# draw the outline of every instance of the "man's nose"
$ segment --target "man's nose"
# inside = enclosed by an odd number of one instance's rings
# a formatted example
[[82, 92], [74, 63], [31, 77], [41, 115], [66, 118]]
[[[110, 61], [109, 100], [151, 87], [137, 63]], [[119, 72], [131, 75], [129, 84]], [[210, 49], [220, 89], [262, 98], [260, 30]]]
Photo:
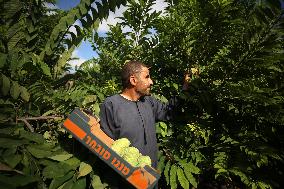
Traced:
[[153, 80], [150, 78], [149, 84], [152, 85], [153, 85]]

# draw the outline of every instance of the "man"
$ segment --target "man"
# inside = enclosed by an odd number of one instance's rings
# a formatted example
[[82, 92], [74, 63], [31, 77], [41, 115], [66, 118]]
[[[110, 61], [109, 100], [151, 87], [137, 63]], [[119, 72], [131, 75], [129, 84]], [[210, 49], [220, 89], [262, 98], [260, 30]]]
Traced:
[[[162, 103], [151, 96], [150, 95], [150, 90], [153, 83], [152, 79], [151, 79], [148, 67], [144, 64], [138, 61], [130, 61], [123, 66], [121, 76], [123, 89], [121, 94], [117, 94], [106, 98], [104, 103], [101, 105], [100, 116], [100, 121], [101, 129], [110, 137], [115, 140], [122, 138], [128, 138], [133, 146], [139, 149], [141, 154], [150, 156], [152, 163], [152, 167], [157, 168], [158, 159], [157, 154], [158, 150], [155, 127], [155, 122], [160, 121], [165, 121], [171, 119], [178, 101], [176, 99], [172, 99], [166, 104]], [[187, 89], [188, 85], [186, 82], [183, 89]]]

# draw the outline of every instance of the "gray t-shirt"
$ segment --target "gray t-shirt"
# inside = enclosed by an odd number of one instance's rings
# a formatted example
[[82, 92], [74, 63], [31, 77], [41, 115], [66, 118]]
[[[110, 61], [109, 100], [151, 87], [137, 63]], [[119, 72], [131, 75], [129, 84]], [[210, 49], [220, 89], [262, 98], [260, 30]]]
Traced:
[[128, 138], [133, 146], [139, 149], [139, 150], [143, 155], [147, 155], [151, 157], [153, 167], [157, 168], [157, 152], [158, 150], [157, 143], [155, 126], [155, 122], [160, 121], [164, 121], [168, 120], [172, 117], [173, 113], [173, 108], [176, 107], [177, 100], [173, 98], [166, 104], [161, 102], [150, 96], [143, 97], [138, 101], [131, 101], [125, 98], [118, 94], [111, 96], [106, 98], [104, 102], [101, 106], [100, 115], [100, 121], [101, 129], [110, 137], [115, 140], [122, 138]]

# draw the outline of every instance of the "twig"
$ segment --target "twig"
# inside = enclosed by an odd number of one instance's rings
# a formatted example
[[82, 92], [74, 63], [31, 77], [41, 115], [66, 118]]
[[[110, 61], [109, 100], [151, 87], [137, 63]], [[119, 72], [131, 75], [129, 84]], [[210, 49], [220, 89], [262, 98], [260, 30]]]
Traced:
[[63, 118], [63, 116], [41, 116], [37, 117], [27, 117], [19, 118], [16, 120], [21, 120], [22, 122], [23, 119], [28, 120], [41, 120], [50, 119]]
[[[34, 129], [31, 124], [30, 125], [26, 119], [21, 119], [21, 121], [23, 121], [32, 133], [33, 131], [34, 133]], [[19, 120], [19, 119], [18, 118], [18, 120]]]
[[175, 162], [175, 160], [173, 156], [168, 152], [168, 150], [163, 148], [163, 150], [166, 156], [166, 158], [172, 162]]
[[63, 116], [40, 116], [38, 117], [30, 117], [18, 118], [17, 117], [16, 122], [19, 121], [23, 121], [27, 127], [28, 127], [31, 132], [34, 132], [34, 129], [31, 124], [28, 123], [28, 120], [43, 120], [50, 119], [63, 118]]
[[1, 163], [0, 164], [0, 171], [13, 171], [23, 175], [23, 172], [12, 168], [5, 164]]

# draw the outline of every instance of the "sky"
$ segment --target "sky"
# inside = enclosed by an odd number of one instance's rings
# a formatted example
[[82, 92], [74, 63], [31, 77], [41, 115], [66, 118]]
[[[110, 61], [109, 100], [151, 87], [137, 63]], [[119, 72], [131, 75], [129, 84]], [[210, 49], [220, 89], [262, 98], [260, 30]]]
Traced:
[[[73, 68], [77, 65], [78, 66], [84, 62], [85, 61], [97, 56], [97, 53], [92, 49], [91, 44], [87, 41], [82, 41], [81, 45], [75, 49], [72, 55], [72, 57], [78, 58], [79, 59], [70, 61], [70, 63]], [[104, 36], [109, 29], [108, 23], [109, 24], [114, 26], [117, 22], [119, 20], [114, 18], [121, 16], [126, 9], [127, 8], [123, 6], [119, 6], [121, 7], [114, 12], [116, 13], [110, 12], [108, 19], [101, 22], [98, 29], [98, 32], [100, 36]], [[80, 0], [57, 0], [57, 2], [54, 6], [54, 8], [59, 8], [64, 10], [68, 10], [74, 7], [79, 4]], [[156, 4], [153, 7], [153, 9], [158, 11], [163, 10], [167, 6], [165, 2], [162, 0], [156, 0]]]

